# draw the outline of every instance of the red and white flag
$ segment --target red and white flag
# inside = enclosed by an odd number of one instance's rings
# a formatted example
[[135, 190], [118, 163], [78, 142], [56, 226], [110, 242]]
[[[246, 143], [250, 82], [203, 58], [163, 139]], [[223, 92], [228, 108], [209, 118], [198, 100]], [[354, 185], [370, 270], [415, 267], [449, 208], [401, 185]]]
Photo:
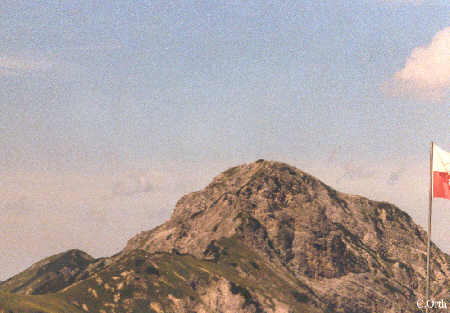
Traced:
[[435, 145], [433, 145], [433, 159], [432, 163], [433, 181], [433, 197], [450, 199], [450, 153], [442, 149]]

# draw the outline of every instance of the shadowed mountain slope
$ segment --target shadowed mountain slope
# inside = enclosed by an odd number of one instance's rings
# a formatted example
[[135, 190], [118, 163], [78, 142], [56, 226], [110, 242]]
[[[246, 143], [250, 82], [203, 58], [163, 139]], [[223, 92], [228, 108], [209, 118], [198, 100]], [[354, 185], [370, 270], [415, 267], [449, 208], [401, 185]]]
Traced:
[[[29, 278], [20, 280], [20, 274], [0, 285], [0, 291], [19, 292], [26, 290], [57, 292], [46, 296], [62, 297], [67, 304], [89, 312], [219, 312], [227, 313], [272, 312], [417, 312], [416, 301], [424, 298], [426, 258], [426, 234], [407, 214], [391, 204], [338, 192], [310, 175], [284, 163], [259, 160], [253, 163], [234, 167], [217, 176], [205, 189], [186, 195], [179, 200], [169, 221], [149, 231], [143, 232], [130, 239], [122, 252], [110, 258], [95, 260], [90, 258], [63, 282], [54, 276], [39, 281], [36, 288]], [[434, 299], [449, 299], [450, 257], [432, 245], [432, 294]], [[33, 273], [32, 277], [43, 277]]]
[[82, 251], [78, 250], [69, 250], [69, 251], [57, 254], [42, 260], [34, 264], [29, 268], [6, 281], [0, 284], [0, 291], [30, 295], [35, 294], [44, 294], [57, 291], [71, 284], [79, 278], [81, 272], [90, 264], [94, 262], [94, 258]]

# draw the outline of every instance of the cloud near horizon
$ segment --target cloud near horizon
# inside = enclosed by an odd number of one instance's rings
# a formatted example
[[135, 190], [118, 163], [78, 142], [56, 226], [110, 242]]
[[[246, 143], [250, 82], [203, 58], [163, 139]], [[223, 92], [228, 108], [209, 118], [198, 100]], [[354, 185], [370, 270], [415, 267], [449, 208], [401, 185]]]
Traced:
[[40, 71], [44, 71], [48, 70], [53, 67], [53, 64], [47, 61], [43, 60], [38, 60], [26, 57], [12, 56], [0, 55], [0, 75], [19, 75], [25, 73]]
[[139, 193], [143, 193], [152, 191], [154, 187], [150, 180], [150, 178], [146, 175], [131, 175], [131, 174], [114, 183], [112, 191], [114, 195], [125, 196], [130, 196]]
[[430, 45], [416, 47], [407, 59], [404, 67], [399, 71], [395, 73], [390, 83], [386, 85], [385, 91], [394, 96], [405, 96], [428, 100], [439, 101], [444, 100], [450, 89], [450, 27], [447, 27], [435, 34]]

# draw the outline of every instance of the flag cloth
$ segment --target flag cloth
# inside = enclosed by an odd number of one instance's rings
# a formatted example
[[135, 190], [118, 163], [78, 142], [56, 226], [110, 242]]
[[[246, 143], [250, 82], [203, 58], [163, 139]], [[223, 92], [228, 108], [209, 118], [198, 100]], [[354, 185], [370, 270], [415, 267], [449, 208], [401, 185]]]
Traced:
[[433, 160], [432, 164], [433, 184], [433, 197], [450, 199], [450, 153], [442, 149], [435, 145], [433, 145]]

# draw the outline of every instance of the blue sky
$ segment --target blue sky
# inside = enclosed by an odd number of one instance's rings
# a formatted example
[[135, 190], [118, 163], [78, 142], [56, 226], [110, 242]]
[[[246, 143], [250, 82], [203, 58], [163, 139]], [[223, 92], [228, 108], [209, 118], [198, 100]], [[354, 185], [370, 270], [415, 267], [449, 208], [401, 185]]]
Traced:
[[[312, 174], [340, 190], [395, 203], [422, 225], [426, 223], [428, 151], [431, 139], [449, 151], [450, 85], [450, 5], [445, 1], [254, 1], [118, 1], [111, 3], [92, 1], [6, 1], [0, 3], [0, 195], [1, 251], [9, 251], [0, 260], [0, 279], [4, 279], [41, 258], [71, 248], [80, 248], [98, 257], [119, 251], [131, 235], [155, 226], [167, 219], [177, 199], [185, 193], [202, 188], [217, 174], [228, 167], [262, 158], [287, 162]], [[448, 201], [435, 200], [433, 240], [449, 253], [448, 233], [450, 217]]]

